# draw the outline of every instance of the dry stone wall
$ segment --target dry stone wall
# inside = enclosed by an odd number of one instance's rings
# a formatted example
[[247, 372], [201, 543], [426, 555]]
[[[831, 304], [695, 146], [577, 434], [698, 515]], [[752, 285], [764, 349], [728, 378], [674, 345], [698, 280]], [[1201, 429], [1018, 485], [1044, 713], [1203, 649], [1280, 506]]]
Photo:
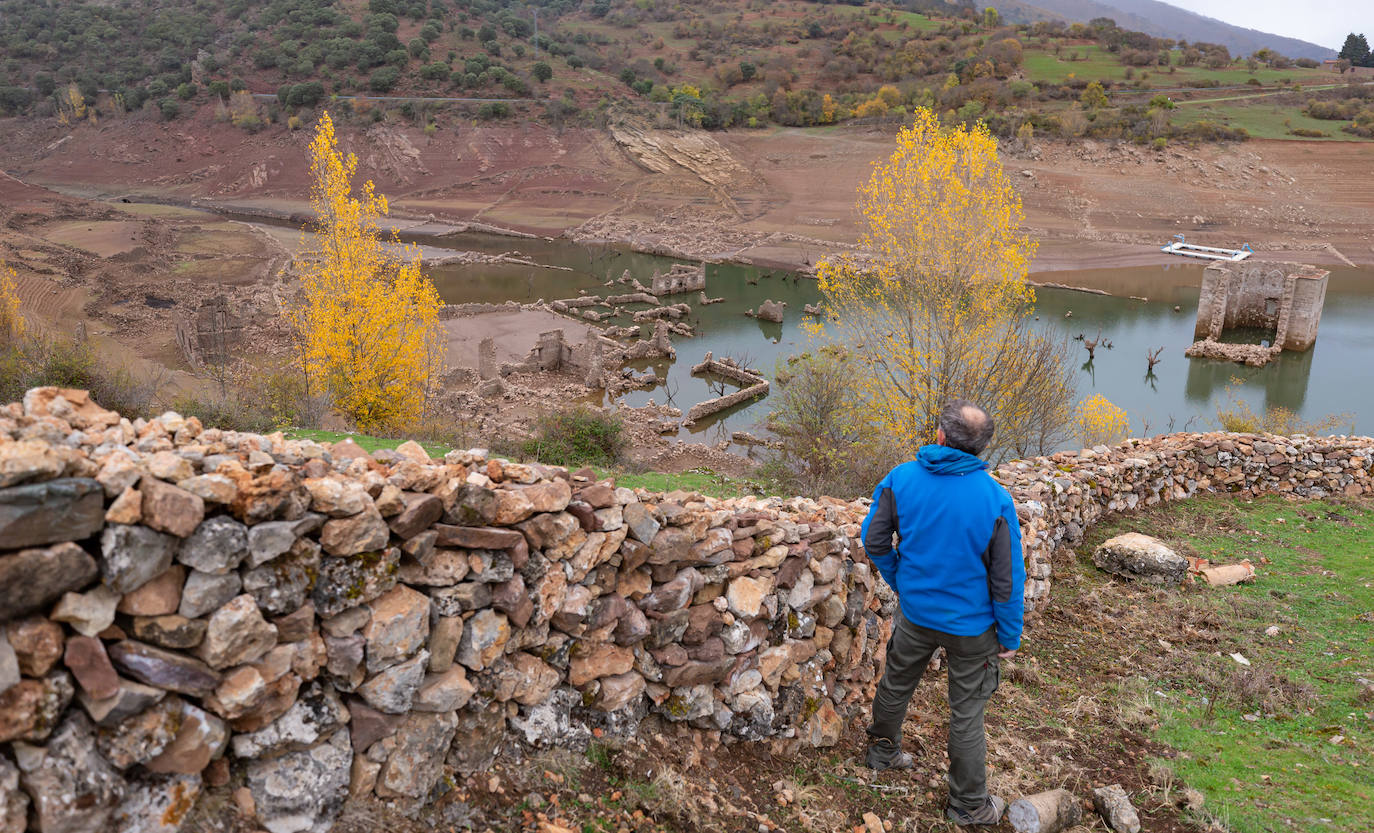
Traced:
[[[367, 794], [412, 810], [428, 799], [446, 770], [480, 772], [511, 745], [586, 744], [593, 732], [630, 733], [644, 720], [679, 722], [745, 739], [787, 736], [815, 746], [833, 745], [870, 698], [895, 600], [867, 564], [855, 538], [867, 501], [648, 495], [560, 469], [495, 460], [474, 449], [433, 461], [414, 443], [371, 455], [349, 442], [333, 445], [222, 431], [173, 414], [131, 422], [92, 403], [84, 392], [46, 388], [0, 409], [0, 832], [175, 831], [204, 791], [239, 776], [250, 792], [257, 823], [273, 833], [328, 830], [347, 801]], [[1374, 452], [1372, 440], [1192, 433], [1010, 463], [994, 473], [1017, 497], [1030, 576], [1026, 595], [1032, 610], [1048, 599], [1051, 553], [1076, 541], [1101, 514], [1215, 490], [1320, 497], [1369, 493]]]
[[647, 716], [752, 739], [782, 735], [820, 746], [837, 743], [845, 719], [866, 702], [887, 627], [887, 598], [854, 541], [864, 507], [832, 500], [706, 499], [687, 494], [651, 496], [558, 469], [493, 460], [476, 450], [433, 461], [415, 444], [370, 456], [350, 442], [332, 445], [208, 429], [176, 414], [131, 422], [92, 403], [84, 392], [39, 388], [0, 415], [0, 831], [175, 831], [206, 785], [223, 784], [235, 770], [250, 789], [258, 823], [273, 833], [327, 830], [347, 800], [367, 793], [410, 809], [424, 801], [449, 766], [465, 773], [485, 769], [505, 744], [586, 744], [593, 731], [629, 733]]
[[1105, 514], [1189, 498], [1198, 493], [1217, 492], [1248, 496], [1278, 494], [1313, 499], [1374, 494], [1374, 439], [1367, 437], [1323, 437], [1212, 433], [1185, 433], [1140, 440], [1003, 464], [993, 474], [1012, 493], [1020, 517], [1027, 572], [1026, 601], [1030, 610], [1046, 602], [1051, 588], [1051, 555], [1061, 547], [1079, 543], [1087, 529]]

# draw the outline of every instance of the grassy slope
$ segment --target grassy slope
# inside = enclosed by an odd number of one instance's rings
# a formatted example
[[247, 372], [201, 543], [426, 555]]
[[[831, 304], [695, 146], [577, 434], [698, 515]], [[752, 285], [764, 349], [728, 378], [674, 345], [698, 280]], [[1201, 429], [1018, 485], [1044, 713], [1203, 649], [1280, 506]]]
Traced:
[[1364, 142], [1371, 141], [1342, 131], [1343, 121], [1314, 119], [1306, 115], [1298, 107], [1269, 105], [1261, 99], [1247, 103], [1243, 101], [1200, 103], [1186, 103], [1177, 108], [1172, 118], [1174, 123], [1181, 125], [1204, 120], [1245, 129], [1253, 138], [1274, 139], [1299, 139], [1290, 132], [1294, 129], [1308, 129], [1322, 131], [1324, 137], [1302, 137], [1309, 141], [1349, 141]]
[[[1253, 584], [1186, 595], [1181, 603], [1217, 625], [1214, 651], [1197, 654], [1176, 673], [1150, 681], [1165, 694], [1150, 699], [1161, 720], [1155, 736], [1180, 752], [1168, 764], [1180, 780], [1206, 794], [1210, 811], [1236, 833], [1288, 830], [1367, 831], [1374, 800], [1374, 702], [1357, 679], [1374, 677], [1374, 512], [1369, 506], [1336, 507], [1318, 503], [1290, 503], [1275, 499], [1241, 503], [1209, 498], [1177, 507], [1152, 519], [1145, 529], [1191, 552], [1223, 563], [1248, 558], [1258, 565], [1259, 577]], [[1117, 532], [1143, 529], [1134, 519], [1120, 519], [1094, 531], [1093, 542]], [[1157, 653], [1157, 646], [1142, 637], [1138, 650]], [[1235, 651], [1251, 662], [1247, 668], [1229, 657]], [[1281, 629], [1276, 637], [1264, 636], [1270, 625]]]

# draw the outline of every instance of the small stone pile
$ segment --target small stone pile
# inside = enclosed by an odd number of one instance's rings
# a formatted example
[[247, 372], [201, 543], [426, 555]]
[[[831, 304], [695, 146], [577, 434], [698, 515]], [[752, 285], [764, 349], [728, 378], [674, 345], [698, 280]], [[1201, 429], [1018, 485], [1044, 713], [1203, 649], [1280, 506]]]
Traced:
[[173, 413], [132, 422], [98, 406], [82, 391], [41, 388], [0, 409], [0, 832], [176, 831], [204, 788], [242, 777], [259, 824], [273, 833], [327, 830], [348, 799], [369, 794], [410, 810], [424, 802], [446, 770], [483, 771], [507, 744], [586, 744], [594, 731], [630, 733], [647, 715], [749, 739], [786, 735], [816, 746], [836, 744], [845, 721], [868, 699], [893, 602], [854, 540], [865, 506], [826, 499], [707, 499], [688, 494], [651, 496], [561, 469], [504, 462], [475, 449], [434, 461], [415, 443], [371, 456], [349, 441], [333, 445], [217, 430]]

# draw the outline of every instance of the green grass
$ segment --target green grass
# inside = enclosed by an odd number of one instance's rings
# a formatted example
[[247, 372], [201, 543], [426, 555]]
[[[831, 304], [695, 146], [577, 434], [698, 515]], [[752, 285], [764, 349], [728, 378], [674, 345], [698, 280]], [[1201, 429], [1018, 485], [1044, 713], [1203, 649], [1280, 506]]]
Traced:
[[[1126, 67], [1121, 64], [1116, 56], [1095, 45], [1065, 46], [1059, 57], [1048, 51], [1026, 50], [1023, 56], [1023, 69], [1027, 79], [1035, 83], [1062, 83], [1071, 76], [1089, 81], [1098, 80], [1124, 80]], [[1138, 68], [1136, 73], [1151, 72], [1151, 78], [1155, 77], [1154, 67]], [[1066, 60], [1076, 53], [1082, 55], [1083, 60], [1074, 61]]]
[[[1083, 80], [1126, 80], [1126, 67], [1120, 63], [1118, 56], [1097, 45], [1065, 45], [1058, 56], [1048, 49], [1027, 49], [1024, 54], [1023, 67], [1028, 80], [1038, 83], [1063, 83], [1070, 75]], [[1154, 88], [1186, 87], [1197, 81], [1212, 81], [1224, 85], [1241, 85], [1253, 78], [1265, 86], [1274, 86], [1286, 81], [1292, 81], [1300, 84], [1331, 83], [1332, 75], [1329, 70], [1300, 68], [1276, 69], [1261, 67], [1252, 72], [1242, 65], [1215, 69], [1199, 66], [1187, 67], [1177, 66], [1178, 54], [1176, 50], [1172, 58], [1176, 66], [1171, 74], [1168, 67], [1154, 66], [1136, 67], [1136, 78], [1148, 73], [1148, 86]], [[1075, 61], [1067, 60], [1077, 52], [1084, 60]]]
[[[1257, 102], [1252, 104], [1192, 104], [1184, 102], [1170, 115], [1173, 124], [1184, 125], [1205, 120], [1245, 129], [1253, 138], [1316, 141], [1369, 141], [1340, 130], [1345, 121], [1316, 119], [1305, 116], [1298, 106], [1276, 106]], [[1295, 128], [1319, 130], [1327, 135], [1322, 138], [1301, 138], [1290, 133]]]
[[[1209, 608], [1220, 633], [1214, 652], [1198, 654], [1194, 674], [1174, 681], [1165, 699], [1151, 698], [1161, 717], [1157, 738], [1182, 753], [1168, 762], [1180, 781], [1206, 794], [1208, 813], [1226, 820], [1232, 833], [1273, 833], [1300, 829], [1368, 833], [1374, 799], [1374, 704], [1357, 679], [1374, 677], [1374, 508], [1316, 503], [1289, 503], [1276, 498], [1238, 503], [1219, 498], [1198, 500], [1170, 510], [1169, 540], [1219, 563], [1249, 558], [1260, 572], [1254, 583], [1190, 594], [1188, 603]], [[1246, 669], [1229, 656], [1240, 652], [1251, 664]], [[1265, 637], [1267, 627], [1279, 626], [1279, 636]]]
[[768, 490], [764, 484], [746, 479], [733, 478], [705, 469], [696, 469], [674, 474], [656, 472], [632, 473], [598, 470], [598, 477], [612, 477], [618, 486], [634, 489], [641, 488], [651, 492], [668, 492], [678, 490], [716, 497], [731, 497], [766, 494]]
[[[291, 429], [285, 432], [290, 438], [311, 440], [321, 443], [334, 443], [350, 438], [358, 445], [369, 453], [382, 449], [393, 449], [405, 442], [406, 438], [385, 438], [363, 434], [309, 429]], [[451, 448], [444, 445], [427, 442], [419, 442], [433, 459], [441, 459]]]
[[[612, 478], [618, 486], [634, 489], [641, 488], [651, 492], [668, 492], [678, 490], [717, 497], [734, 497], [752, 494], [765, 494], [768, 490], [765, 484], [747, 479], [729, 477], [706, 469], [697, 469], [675, 474], [656, 472], [631, 473], [614, 469], [599, 468], [594, 469], [598, 478]], [[334, 443], [350, 438], [368, 453], [381, 449], [393, 449], [407, 440], [403, 438], [386, 438], [363, 434], [309, 429], [291, 429], [285, 433], [291, 438], [311, 440], [322, 443]], [[442, 444], [420, 442], [433, 459], [441, 459], [451, 448]]]

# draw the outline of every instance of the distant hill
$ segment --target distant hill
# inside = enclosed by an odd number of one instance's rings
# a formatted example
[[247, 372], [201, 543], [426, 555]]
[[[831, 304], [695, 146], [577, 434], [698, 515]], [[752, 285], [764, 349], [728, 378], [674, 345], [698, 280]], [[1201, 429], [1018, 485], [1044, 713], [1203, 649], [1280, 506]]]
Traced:
[[1119, 27], [1162, 37], [1223, 44], [1235, 55], [1248, 55], [1266, 46], [1291, 58], [1308, 58], [1322, 60], [1335, 57], [1335, 49], [1300, 40], [1233, 25], [1156, 0], [993, 0], [992, 4], [1012, 22], [1034, 22], [1038, 20], [1063, 20], [1073, 22], [1087, 22], [1094, 18], [1105, 17], [1113, 19]]

